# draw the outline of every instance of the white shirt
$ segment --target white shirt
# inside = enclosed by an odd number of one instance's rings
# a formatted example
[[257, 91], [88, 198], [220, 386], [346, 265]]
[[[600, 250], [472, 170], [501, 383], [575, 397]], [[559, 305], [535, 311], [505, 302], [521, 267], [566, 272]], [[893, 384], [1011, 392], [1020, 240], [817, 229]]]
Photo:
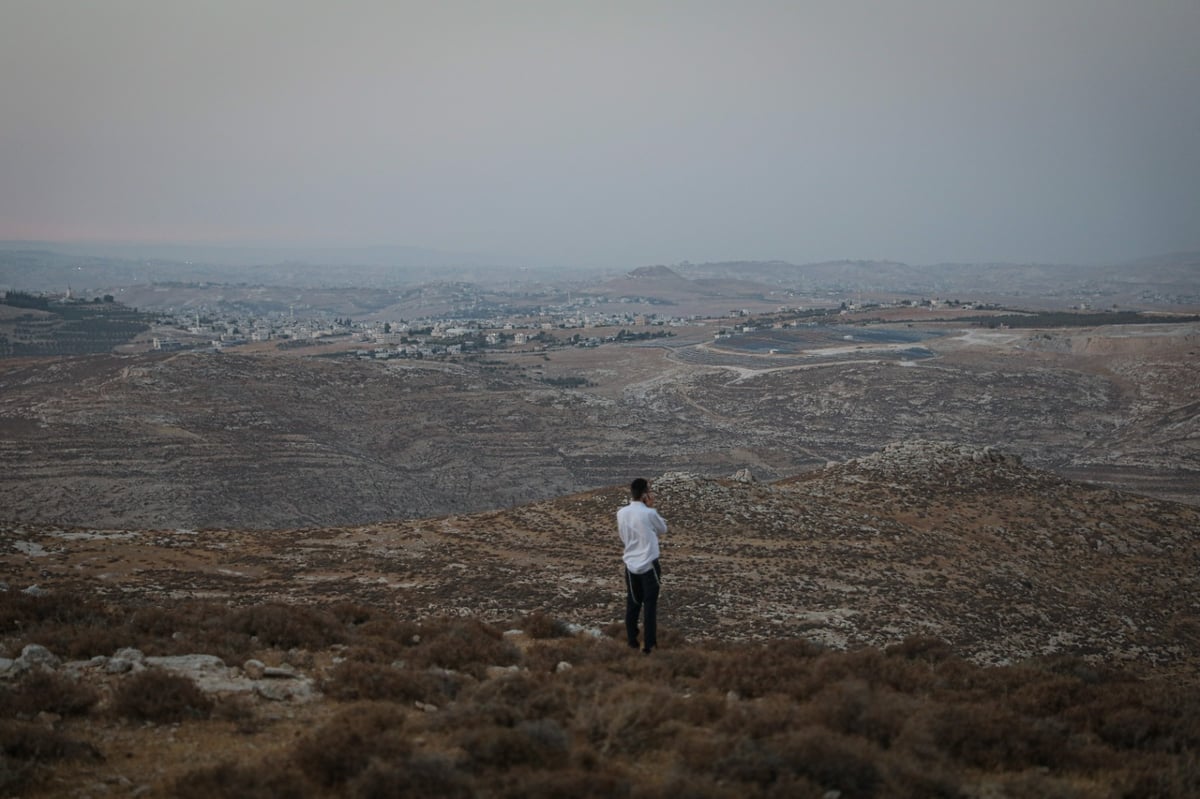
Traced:
[[625, 546], [623, 557], [626, 567], [631, 573], [640, 574], [648, 571], [659, 556], [658, 535], [667, 532], [667, 524], [657, 511], [640, 501], [632, 501], [617, 512], [618, 533]]

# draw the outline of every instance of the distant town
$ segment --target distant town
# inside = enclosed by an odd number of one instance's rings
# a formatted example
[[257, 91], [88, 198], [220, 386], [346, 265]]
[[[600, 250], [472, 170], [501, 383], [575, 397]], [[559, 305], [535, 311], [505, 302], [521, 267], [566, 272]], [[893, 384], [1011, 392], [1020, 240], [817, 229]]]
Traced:
[[671, 338], [679, 328], [712, 327], [712, 338], [719, 339], [764, 328], [784, 328], [839, 320], [843, 317], [896, 308], [912, 308], [996, 311], [996, 306], [980, 303], [931, 299], [876, 303], [841, 302], [831, 307], [804, 308], [780, 305], [773, 313], [733, 307], [720, 317], [649, 312], [612, 312], [601, 307], [615, 304], [642, 307], [653, 304], [653, 298], [632, 297], [606, 303], [585, 295], [509, 315], [460, 314], [419, 318], [363, 321], [326, 312], [269, 311], [257, 312], [207, 306], [192, 307], [185, 313], [143, 312], [120, 303], [110, 294], [82, 298], [68, 293], [7, 292], [0, 300], [0, 356], [79, 354], [109, 351], [222, 351], [235, 348], [294, 350], [307, 349], [316, 354], [375, 359], [457, 358], [493, 351], [535, 351], [567, 347], [593, 347], [608, 343]]

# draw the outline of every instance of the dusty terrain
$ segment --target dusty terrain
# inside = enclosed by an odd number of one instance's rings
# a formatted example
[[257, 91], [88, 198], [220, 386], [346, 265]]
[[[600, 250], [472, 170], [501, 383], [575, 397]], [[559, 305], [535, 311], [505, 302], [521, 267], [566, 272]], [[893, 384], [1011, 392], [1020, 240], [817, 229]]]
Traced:
[[[17, 717], [12, 734], [61, 736], [30, 772], [29, 754], [15, 754], [8, 779], [29, 780], [31, 796], [275, 794], [297, 771], [385, 785], [416, 778], [402, 776], [416, 750], [441, 768], [425, 776], [452, 787], [471, 776], [483, 796], [627, 794], [637, 784], [647, 797], [704, 789], [711, 796], [776, 795], [779, 747], [799, 734], [842, 746], [787, 762], [844, 764], [808, 774], [791, 795], [1112, 796], [1116, 779], [1130, 795], [1186, 796], [1198, 783], [1193, 759], [1159, 751], [1158, 736], [1192, 735], [1184, 708], [1194, 706], [1196, 674], [1200, 673], [1200, 508], [1068, 481], [994, 448], [914, 440], [774, 483], [677, 473], [651, 475], [670, 530], [664, 538], [660, 650], [651, 659], [607, 638], [622, 615], [621, 569], [612, 516], [626, 498], [621, 486], [569, 495], [489, 512], [362, 525], [271, 530], [105, 529], [20, 523], [0, 526], [4, 595], [78, 597], [112, 603], [114, 631], [78, 629], [71, 645], [81, 660], [55, 668], [104, 698], [99, 710], [62, 717], [62, 711]], [[274, 640], [302, 635], [311, 620], [294, 608], [344, 608], [364, 621], [378, 610], [394, 626], [438, 617], [509, 627], [535, 617], [573, 624], [562, 644], [510, 636], [451, 673], [422, 669], [423, 646], [406, 649], [416, 628], [380, 626], [376, 652], [361, 646], [299, 646]], [[185, 723], [138, 723], [115, 716], [118, 694], [132, 675], [115, 668], [124, 646], [163, 646], [159, 638], [205, 657], [147, 659], [148, 667], [184, 674], [222, 702], [211, 717]], [[275, 668], [277, 679], [262, 679], [238, 657], [223, 662], [194, 641], [225, 642], [218, 615], [289, 603], [241, 635], [259, 630], [254, 657]], [[570, 747], [574, 778], [524, 762], [524, 735]], [[859, 649], [935, 639], [987, 670], [973, 671], [918, 647], [911, 663]], [[644, 725], [664, 725], [662, 741], [686, 734], [678, 751], [626, 750], [614, 743]], [[394, 752], [355, 731], [353, 720], [384, 713], [386, 728], [404, 730]], [[158, 609], [207, 599], [211, 615], [156, 625]], [[27, 639], [54, 645], [60, 639], [9, 628], [0, 640], [0, 658], [16, 657]], [[361, 782], [287, 795], [371, 795]], [[389, 760], [348, 770], [364, 741]], [[892, 744], [853, 744], [841, 735], [900, 735]], [[887, 786], [856, 794], [853, 786], [886, 772]], [[699, 752], [750, 748], [711, 763]], [[388, 706], [343, 704], [350, 697], [386, 699]], [[21, 690], [9, 659], [0, 683]], [[845, 656], [821, 655], [794, 641], [809, 641]], [[310, 770], [305, 763], [322, 750], [330, 764]], [[1097, 751], [1096, 729], [1114, 750]], [[545, 704], [574, 691], [568, 705]]]
[[[331, 360], [293, 353], [116, 355], [0, 361], [0, 520], [136, 528], [286, 528], [354, 524], [501, 508], [604, 486], [625, 484], [631, 475], [683, 471], [719, 477], [748, 466], [764, 481], [784, 478], [874, 451], [893, 441], [919, 437], [995, 446], [1060, 475], [1192, 504], [1200, 503], [1200, 334], [1194, 324], [1036, 330], [992, 330], [952, 321], [894, 322], [889, 328], [917, 339], [901, 344], [852, 339], [890, 326], [851, 327], [835, 341], [771, 353], [713, 340], [714, 325], [699, 326], [655, 342], [492, 356], [477, 362]], [[545, 382], [563, 377], [584, 378], [589, 384], [567, 389]]]
[[[1104, 656], [1105, 660], [1186, 674], [1200, 668], [1200, 615], [1194, 571], [1200, 552], [1200, 508], [1074, 483], [987, 448], [916, 441], [770, 485], [670, 473], [656, 479], [662, 512], [672, 526], [664, 542], [665, 581], [664, 614], [683, 635], [738, 640], [801, 636], [835, 647], [882, 646], [916, 634], [937, 636], [983, 664], [1057, 653]], [[366, 525], [259, 531], [235, 529], [107, 529], [5, 525], [0, 558], [10, 583], [109, 598], [213, 598], [238, 604], [276, 599], [305, 603], [366, 602], [413, 618], [446, 614], [498, 620], [537, 610], [586, 627], [600, 628], [616, 618], [622, 585], [612, 517], [626, 494], [618, 486], [495, 511]]]

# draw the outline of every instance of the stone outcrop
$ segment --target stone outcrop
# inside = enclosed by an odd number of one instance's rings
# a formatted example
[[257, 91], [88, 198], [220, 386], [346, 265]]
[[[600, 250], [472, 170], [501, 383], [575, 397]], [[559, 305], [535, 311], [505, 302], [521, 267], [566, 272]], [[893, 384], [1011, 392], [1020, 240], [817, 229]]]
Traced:
[[101, 678], [120, 679], [150, 668], [162, 669], [190, 679], [202, 690], [211, 694], [252, 694], [268, 700], [302, 702], [311, 701], [320, 697], [316, 679], [287, 664], [266, 667], [261, 661], [252, 660], [240, 669], [228, 666], [218, 657], [206, 654], [194, 654], [167, 656], [147, 656], [135, 648], [122, 648], [110, 656], [98, 655], [83, 661], [64, 661], [44, 646], [29, 644], [24, 647], [17, 659], [0, 658], [0, 680], [16, 678], [31, 670], [62, 671], [78, 678]]

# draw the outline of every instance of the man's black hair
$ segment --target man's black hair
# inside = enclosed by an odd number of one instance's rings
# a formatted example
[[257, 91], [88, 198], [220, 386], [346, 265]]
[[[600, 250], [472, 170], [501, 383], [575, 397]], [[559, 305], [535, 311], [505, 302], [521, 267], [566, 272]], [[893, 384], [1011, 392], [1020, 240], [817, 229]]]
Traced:
[[632, 499], [635, 500], [640, 500], [648, 490], [649, 486], [648, 481], [643, 478], [637, 478], [632, 481], [630, 488]]

